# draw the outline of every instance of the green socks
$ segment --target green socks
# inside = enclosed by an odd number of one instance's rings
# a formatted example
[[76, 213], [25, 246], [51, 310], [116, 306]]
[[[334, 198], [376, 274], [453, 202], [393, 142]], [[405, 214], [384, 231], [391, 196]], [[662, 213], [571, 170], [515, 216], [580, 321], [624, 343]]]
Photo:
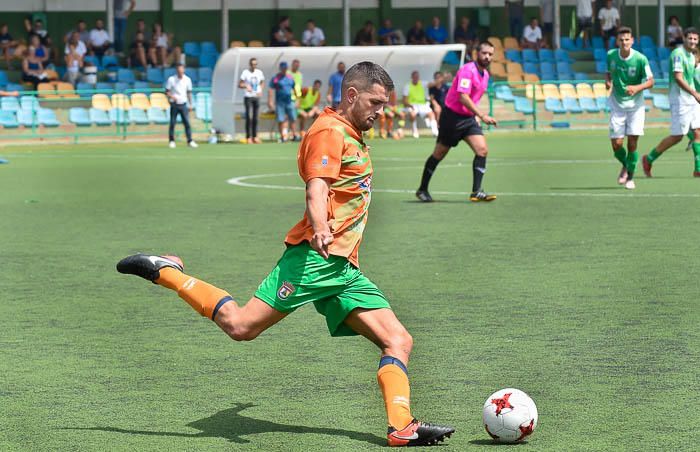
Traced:
[[687, 135], [688, 139], [692, 142], [694, 141], [694, 130], [692, 129], [690, 129]]
[[[627, 153], [625, 165], [627, 170], [629, 180], [633, 177], [637, 164], [638, 160], [638, 153], [635, 151], [631, 151]], [[696, 153], [696, 165], [698, 164], [697, 155]]]
[[626, 148], [622, 147], [614, 151], [614, 155], [617, 160], [624, 166], [626, 165], [626, 159], [627, 153]]
[[700, 172], [700, 143], [696, 142], [694, 142], [692, 148], [693, 146], [693, 150], [695, 161], [695, 170], [696, 172]]
[[661, 156], [661, 153], [657, 152], [656, 148], [653, 148], [651, 152], [647, 155], [647, 159], [649, 163], [653, 162]]

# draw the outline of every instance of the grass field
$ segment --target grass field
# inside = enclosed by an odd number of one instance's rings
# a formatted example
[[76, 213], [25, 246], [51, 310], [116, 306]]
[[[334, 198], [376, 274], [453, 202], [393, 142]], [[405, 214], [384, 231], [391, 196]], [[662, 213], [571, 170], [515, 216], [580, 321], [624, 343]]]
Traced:
[[[385, 415], [375, 376], [379, 353], [362, 338], [329, 338], [323, 318], [307, 305], [251, 343], [235, 343], [167, 290], [115, 272], [116, 260], [135, 251], [178, 252], [192, 273], [227, 289], [238, 299], [245, 302], [282, 253], [282, 238], [304, 210], [293, 145], [204, 145], [196, 150], [130, 143], [118, 145], [45, 146], [1, 149], [10, 164], [0, 166], [0, 297], [0, 450], [375, 450], [385, 444]], [[523, 450], [697, 450], [700, 353], [698, 282], [700, 180], [691, 178], [691, 158], [679, 146], [657, 161], [655, 179], [638, 178], [638, 190], [628, 193], [615, 184], [618, 170], [603, 131], [589, 133], [491, 135], [486, 189], [501, 195], [494, 204], [469, 204], [465, 199], [471, 185], [471, 156], [463, 146], [452, 152], [438, 169], [431, 188], [438, 203], [419, 205], [412, 196], [432, 141], [372, 142], [375, 193], [361, 254], [362, 270], [382, 288], [416, 341], [410, 367], [413, 413], [424, 420], [454, 424], [458, 430], [445, 450], [488, 449], [491, 445], [481, 424], [481, 405], [491, 392], [510, 385], [528, 392], [539, 406], [540, 425]], [[662, 135], [658, 130], [640, 140], [646, 152]], [[230, 178], [253, 186], [227, 185]]]

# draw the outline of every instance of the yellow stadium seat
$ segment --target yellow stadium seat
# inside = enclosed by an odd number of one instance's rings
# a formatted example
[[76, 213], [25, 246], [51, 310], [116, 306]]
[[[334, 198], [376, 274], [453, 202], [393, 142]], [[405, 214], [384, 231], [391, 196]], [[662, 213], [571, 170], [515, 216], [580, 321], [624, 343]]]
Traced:
[[167, 97], [162, 93], [151, 93], [150, 98], [151, 106], [166, 110], [170, 108], [170, 106]]
[[504, 64], [499, 62], [494, 62], [490, 64], [489, 69], [490, 74], [496, 77], [505, 78], [507, 77], [506, 69]]
[[506, 62], [506, 58], [503, 50], [501, 49], [494, 49], [494, 53], [492, 59], [492, 61], [501, 63]]
[[606, 97], [608, 96], [608, 92], [606, 88], [604, 83], [594, 83], [593, 86], [593, 91], [595, 95], [595, 97]]
[[71, 83], [63, 82], [55, 82], [56, 91], [60, 92], [59, 96], [62, 98], [79, 98], [80, 96], [75, 93], [75, 88]]
[[586, 83], [580, 83], [575, 86], [578, 94], [579, 99], [580, 98], [592, 98], [596, 97], [590, 85]]
[[262, 41], [256, 40], [252, 40], [248, 42], [248, 47], [265, 47], [264, 43]]
[[525, 94], [527, 98], [532, 99], [533, 91], [534, 91], [536, 101], [541, 101], [545, 99], [542, 89], [542, 85], [532, 84], [527, 84], [525, 87]]
[[522, 87], [521, 82], [523, 81], [522, 74], [514, 73], [509, 72], [507, 75], [507, 81], [511, 84], [516, 87]]
[[505, 37], [503, 43], [503, 48], [507, 50], [508, 49], [513, 49], [518, 50], [521, 48], [517, 39], [513, 37]]
[[506, 65], [506, 70], [508, 74], [517, 74], [522, 75], [523, 73], [523, 69], [521, 64], [519, 63], [511, 62], [507, 62]]
[[539, 76], [535, 74], [530, 73], [526, 73], [522, 75], [525, 82], [538, 83], [540, 80]]
[[245, 47], [247, 46], [245, 42], [237, 40], [231, 41], [230, 48]]
[[110, 100], [108, 96], [104, 94], [96, 94], [92, 96], [92, 107], [96, 109], [108, 111], [110, 110], [112, 106]]
[[127, 110], [131, 108], [131, 104], [127, 95], [123, 94], [113, 94], [111, 97], [111, 103], [113, 108], [117, 108]]
[[500, 38], [495, 36], [492, 36], [488, 38], [488, 41], [493, 45], [495, 49], [503, 49], [503, 45], [501, 40]]
[[572, 98], [578, 98], [578, 95], [573, 85], [568, 83], [564, 83], [559, 86], [559, 88], [560, 94], [562, 99], [567, 97]]
[[43, 98], [60, 98], [55, 92], [55, 87], [53, 83], [39, 83], [37, 87], [38, 97]]
[[542, 87], [544, 97], [547, 98], [560, 99], [561, 97], [559, 91], [559, 90], [555, 84], [544, 84]]
[[148, 110], [151, 106], [150, 102], [146, 94], [142, 93], [135, 93], [131, 95], [131, 103], [132, 107], [144, 110]]

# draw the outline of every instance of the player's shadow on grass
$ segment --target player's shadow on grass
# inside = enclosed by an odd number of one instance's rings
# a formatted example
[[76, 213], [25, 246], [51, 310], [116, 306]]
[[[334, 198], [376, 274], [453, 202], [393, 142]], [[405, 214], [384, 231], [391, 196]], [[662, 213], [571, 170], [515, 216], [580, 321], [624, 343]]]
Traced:
[[242, 416], [241, 411], [256, 405], [250, 403], [238, 403], [235, 407], [223, 410], [211, 416], [191, 422], [186, 426], [199, 430], [199, 433], [189, 433], [135, 430], [112, 427], [82, 427], [66, 428], [73, 430], [92, 430], [137, 435], [160, 436], [191, 438], [223, 438], [235, 443], [243, 444], [251, 442], [243, 436], [267, 433], [320, 434], [335, 436], [344, 436], [353, 440], [366, 442], [382, 446], [386, 445], [386, 439], [369, 433], [334, 428], [318, 427], [311, 427], [277, 423], [265, 420]]
[[511, 447], [516, 446], [523, 445], [527, 444], [527, 441], [523, 441], [516, 443], [502, 443], [496, 442], [491, 439], [477, 439], [469, 441], [470, 444], [477, 446], [486, 446], [507, 447]]

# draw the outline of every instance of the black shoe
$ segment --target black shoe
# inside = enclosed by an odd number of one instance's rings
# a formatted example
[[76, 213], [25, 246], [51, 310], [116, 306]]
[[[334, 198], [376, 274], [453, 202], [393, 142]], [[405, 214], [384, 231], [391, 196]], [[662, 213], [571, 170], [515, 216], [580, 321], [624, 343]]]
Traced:
[[407, 426], [401, 430], [396, 430], [395, 428], [389, 427], [387, 435], [389, 446], [398, 447], [427, 446], [436, 445], [449, 437], [456, 431], [453, 427], [437, 425], [419, 421], [415, 419]]
[[150, 281], [155, 282], [160, 276], [159, 270], [166, 267], [170, 267], [183, 272], [184, 266], [180, 258], [176, 256], [163, 256], [140, 254], [135, 254], [127, 257], [118, 262], [116, 267], [118, 272], [125, 274], [130, 274], [139, 276]]
[[420, 201], [425, 202], [433, 202], [433, 199], [427, 190], [420, 190], [420, 189], [416, 191], [416, 196]]
[[488, 194], [482, 190], [479, 190], [479, 191], [471, 193], [469, 200], [473, 202], [490, 202], [497, 199], [497, 196], [492, 194]]

